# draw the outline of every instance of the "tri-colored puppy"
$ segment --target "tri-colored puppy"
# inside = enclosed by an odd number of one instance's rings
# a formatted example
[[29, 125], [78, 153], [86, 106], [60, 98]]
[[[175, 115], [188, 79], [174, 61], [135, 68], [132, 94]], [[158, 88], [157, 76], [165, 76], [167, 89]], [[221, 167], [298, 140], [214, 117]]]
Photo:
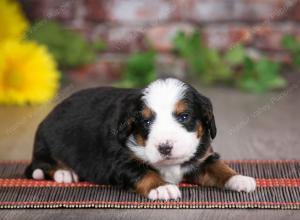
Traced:
[[76, 182], [80, 180], [88, 181], [100, 184], [110, 184], [132, 190], [153, 200], [160, 199], [168, 200], [181, 198], [181, 193], [176, 184], [183, 181], [204, 186], [211, 186], [222, 187], [233, 190], [249, 192], [255, 190], [256, 184], [253, 178], [240, 175], [219, 160], [218, 154], [214, 152], [211, 146], [211, 141], [216, 135], [216, 128], [212, 105], [209, 99], [199, 93], [189, 85], [176, 79], [169, 78], [154, 81], [144, 89], [120, 89], [107, 87], [87, 89], [76, 93], [66, 99], [55, 108], [40, 125], [36, 133], [32, 163], [27, 167], [26, 174], [28, 178], [39, 179], [53, 179], [58, 182]]

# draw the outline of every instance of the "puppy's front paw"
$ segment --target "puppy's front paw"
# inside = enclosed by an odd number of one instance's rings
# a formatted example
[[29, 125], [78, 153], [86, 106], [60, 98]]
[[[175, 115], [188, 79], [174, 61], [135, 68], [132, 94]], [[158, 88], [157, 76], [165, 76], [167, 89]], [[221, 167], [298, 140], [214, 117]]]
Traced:
[[156, 188], [151, 190], [148, 195], [148, 198], [152, 200], [158, 200], [160, 199], [165, 200], [169, 200], [173, 199], [175, 200], [179, 198], [181, 198], [181, 193], [179, 189], [176, 185], [172, 184], [168, 184], [166, 185], [160, 186]]
[[256, 182], [254, 178], [246, 176], [240, 175], [235, 175], [228, 180], [225, 185], [225, 188], [236, 191], [241, 192], [241, 191], [250, 192], [254, 191], [256, 188]]
[[56, 170], [53, 177], [54, 180], [59, 183], [67, 183], [78, 182], [79, 179], [76, 173], [72, 172], [74, 171], [59, 169], [61, 170]]

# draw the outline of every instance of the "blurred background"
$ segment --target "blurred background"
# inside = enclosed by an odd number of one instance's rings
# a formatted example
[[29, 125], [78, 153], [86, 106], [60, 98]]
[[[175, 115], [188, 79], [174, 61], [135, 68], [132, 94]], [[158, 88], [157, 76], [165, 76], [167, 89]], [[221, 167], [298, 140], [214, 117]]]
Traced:
[[12, 160], [17, 159], [30, 159], [35, 131], [38, 125], [54, 106], [72, 93], [84, 88], [107, 85], [122, 87], [142, 87], [158, 77], [174, 77], [187, 81], [212, 100], [218, 129], [218, 133], [213, 145], [215, 150], [220, 153], [224, 159], [299, 159], [300, 151], [299, 141], [300, 125], [299, 121], [300, 97], [300, 1], [295, 0], [128, 0], [0, 0], [0, 159]]

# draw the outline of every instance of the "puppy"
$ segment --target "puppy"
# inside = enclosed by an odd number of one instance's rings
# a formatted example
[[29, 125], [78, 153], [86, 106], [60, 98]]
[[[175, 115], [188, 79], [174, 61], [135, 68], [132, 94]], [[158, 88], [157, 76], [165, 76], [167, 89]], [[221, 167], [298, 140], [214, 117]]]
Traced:
[[153, 200], [161, 199], [166, 200], [177, 199], [182, 196], [177, 184], [182, 181], [203, 186], [212, 186], [226, 188], [232, 190], [249, 192], [255, 190], [256, 184], [254, 178], [239, 175], [220, 160], [218, 154], [214, 152], [211, 146], [211, 141], [216, 135], [217, 131], [211, 102], [208, 98], [200, 94], [188, 84], [176, 79], [158, 79], [143, 89], [122, 89], [107, 87], [87, 89], [74, 94], [58, 105], [54, 109], [39, 126], [36, 132], [32, 162], [27, 168], [25, 173], [28, 178], [39, 179], [53, 179], [58, 182], [70, 183], [81, 180], [93, 182], [99, 184], [109, 184], [132, 190]]

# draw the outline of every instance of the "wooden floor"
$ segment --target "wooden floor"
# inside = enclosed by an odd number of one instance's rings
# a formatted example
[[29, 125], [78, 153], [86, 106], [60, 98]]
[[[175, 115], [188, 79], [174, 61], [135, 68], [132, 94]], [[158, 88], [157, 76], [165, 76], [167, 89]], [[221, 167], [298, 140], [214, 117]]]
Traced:
[[[224, 159], [300, 159], [300, 81], [296, 80], [286, 90], [259, 95], [238, 92], [235, 90], [220, 88], [203, 88], [198, 86], [198, 90], [211, 98], [214, 106], [216, 121], [218, 129], [217, 137], [213, 144], [215, 151], [219, 152]], [[266, 210], [100, 210], [90, 209], [80, 210], [61, 209], [57, 210], [0, 210], [0, 219], [80, 219], [84, 218], [89, 219], [210, 219], [300, 219], [300, 211]], [[16, 107], [0, 107], [0, 159], [30, 159], [34, 134], [36, 128], [38, 124], [42, 119], [52, 108], [53, 104], [41, 106], [20, 108]], [[77, 90], [77, 87], [71, 86], [64, 88], [55, 102], [59, 102], [63, 98], [71, 92]]]

